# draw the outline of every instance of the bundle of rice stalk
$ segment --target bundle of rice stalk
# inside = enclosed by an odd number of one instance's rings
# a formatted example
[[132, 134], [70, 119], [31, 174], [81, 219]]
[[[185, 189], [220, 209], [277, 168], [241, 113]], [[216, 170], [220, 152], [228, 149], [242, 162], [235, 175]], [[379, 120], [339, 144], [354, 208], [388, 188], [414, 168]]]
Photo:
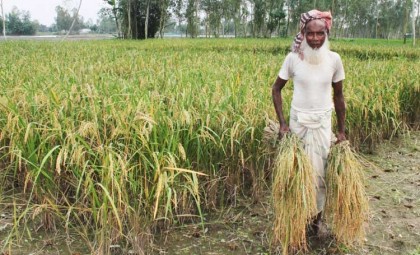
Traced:
[[316, 194], [314, 173], [310, 161], [305, 152], [299, 138], [295, 134], [284, 136], [280, 142], [278, 153], [274, 163], [273, 176], [272, 194], [274, 213], [274, 222], [273, 245], [282, 244], [283, 255], [287, 255], [289, 250], [296, 251], [307, 251], [306, 238], [306, 228], [311, 219], [316, 213]]
[[368, 201], [365, 192], [362, 159], [352, 150], [348, 141], [346, 141], [335, 145], [332, 147], [329, 155], [326, 180], [327, 194], [325, 209], [327, 219], [338, 242], [350, 246], [357, 244], [362, 244], [365, 235], [363, 223], [367, 220], [368, 212]]
[[263, 133], [263, 140], [267, 147], [274, 150], [277, 144], [278, 139], [279, 135], [279, 130], [280, 126], [279, 123], [270, 119], [267, 119], [267, 123]]

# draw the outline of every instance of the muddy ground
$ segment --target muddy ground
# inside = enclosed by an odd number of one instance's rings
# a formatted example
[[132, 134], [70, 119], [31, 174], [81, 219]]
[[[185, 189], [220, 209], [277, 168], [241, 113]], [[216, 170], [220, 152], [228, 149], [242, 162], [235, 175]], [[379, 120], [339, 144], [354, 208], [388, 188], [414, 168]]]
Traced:
[[[379, 169], [368, 169], [366, 173], [367, 181], [367, 192], [369, 197], [370, 215], [367, 229], [366, 242], [364, 246], [351, 249], [337, 244], [331, 239], [320, 241], [316, 239], [310, 239], [310, 254], [397, 254], [420, 255], [420, 132], [416, 131], [380, 145], [373, 154], [363, 155], [377, 165]], [[206, 216], [206, 224], [188, 224], [172, 228], [158, 237], [154, 244], [154, 254], [177, 254], [181, 255], [200, 254], [212, 255], [225, 254], [269, 254], [273, 253], [269, 243], [272, 224], [272, 212], [268, 195], [260, 202], [255, 204], [248, 200], [237, 200], [237, 207], [229, 207]], [[22, 245], [14, 247], [12, 254], [83, 254], [83, 252], [70, 252], [66, 245], [66, 239], [63, 235], [57, 234], [46, 236], [41, 233], [33, 234], [34, 239], [30, 241], [26, 240]], [[13, 226], [9, 211], [5, 211], [0, 208], [0, 244], [4, 241], [5, 233]], [[130, 253], [119, 250], [115, 254]], [[71, 245], [77, 244], [78, 240], [72, 240]]]

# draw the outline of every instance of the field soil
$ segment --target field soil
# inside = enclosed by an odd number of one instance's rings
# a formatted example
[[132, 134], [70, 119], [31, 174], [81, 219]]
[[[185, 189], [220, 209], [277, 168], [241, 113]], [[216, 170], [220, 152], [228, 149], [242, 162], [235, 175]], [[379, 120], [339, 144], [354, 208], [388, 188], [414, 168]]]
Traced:
[[[378, 169], [366, 169], [367, 189], [370, 207], [369, 222], [366, 223], [367, 229], [366, 241], [363, 247], [348, 248], [337, 244], [331, 239], [321, 240], [314, 238], [309, 239], [310, 254], [406, 254], [415, 255], [420, 254], [420, 132], [416, 131], [399, 137], [390, 142], [384, 142], [371, 154], [363, 154], [367, 159], [377, 165]], [[276, 254], [270, 246], [270, 239], [272, 228], [272, 211], [267, 186], [264, 198], [256, 203], [248, 199], [238, 199], [235, 206], [229, 206], [219, 211], [213, 212], [205, 215], [205, 224], [185, 224], [162, 232], [156, 239], [153, 246], [153, 254], [205, 254], [209, 255], [224, 254]], [[13, 246], [11, 254], [84, 254], [85, 249], [80, 248], [83, 242], [67, 237], [63, 233], [45, 234], [33, 231], [32, 240], [24, 240], [22, 244]], [[13, 225], [11, 211], [0, 204], [0, 245], [4, 240], [7, 233]], [[117, 250], [115, 254], [131, 254], [129, 250]]]

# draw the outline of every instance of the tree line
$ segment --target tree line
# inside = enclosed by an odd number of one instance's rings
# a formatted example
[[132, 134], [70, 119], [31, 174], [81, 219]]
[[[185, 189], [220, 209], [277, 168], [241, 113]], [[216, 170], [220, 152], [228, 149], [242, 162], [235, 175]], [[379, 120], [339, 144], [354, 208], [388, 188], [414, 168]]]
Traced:
[[[113, 19], [121, 37], [137, 39], [156, 37], [163, 37], [165, 31], [169, 27], [177, 29], [179, 33], [184, 33], [188, 37], [207, 36], [217, 37], [228, 35], [239, 37], [258, 37], [291, 36], [298, 32], [300, 14], [312, 9], [329, 10], [333, 13], [333, 26], [332, 36], [339, 37], [386, 38], [402, 38], [406, 33], [411, 32], [419, 25], [419, 0], [366, 0], [362, 1], [348, 0], [215, 0], [104, 0], [108, 5], [107, 11]], [[412, 27], [411, 20], [415, 20]]]
[[[31, 14], [27, 11], [22, 11], [15, 7], [14, 7], [10, 13], [4, 15], [5, 30], [8, 35], [34, 35], [38, 32], [43, 32], [64, 33], [68, 31], [75, 20], [74, 25], [72, 30], [76, 33], [81, 29], [88, 28], [95, 32], [104, 32], [111, 33], [116, 31], [115, 27], [109, 25], [109, 22], [113, 24], [113, 20], [107, 16], [103, 16], [98, 24], [95, 24], [91, 21], [85, 21], [82, 16], [81, 16], [76, 13], [76, 9], [69, 10], [61, 6], [56, 6], [55, 10], [56, 12], [55, 22], [50, 27], [31, 19]], [[0, 27], [3, 27], [3, 19], [0, 15]]]
[[[199, 36], [210, 37], [232, 36], [237, 37], [283, 37], [295, 35], [299, 29], [300, 14], [312, 9], [329, 10], [333, 13], [332, 37], [365, 38], [402, 38], [407, 34], [417, 31], [420, 23], [420, 0], [367, 0], [361, 1], [349, 0], [207, 0], [102, 0], [108, 4], [106, 8], [101, 9], [99, 21], [95, 24], [85, 21], [77, 15], [76, 9], [68, 10], [60, 6], [56, 7], [56, 22], [50, 28], [31, 20], [29, 12], [14, 8], [11, 13], [5, 15], [5, 27], [8, 34], [19, 35], [27, 35], [34, 34], [38, 31], [45, 32], [52, 32], [67, 31], [75, 18], [74, 32], [84, 28], [89, 28], [95, 32], [117, 32], [120, 38], [141, 39], [157, 37], [164, 37], [164, 33], [171, 32], [194, 38]], [[3, 25], [3, 17], [0, 24]]]
[[16, 8], [13, 8], [11, 12], [9, 14], [5, 15], [5, 19], [1, 18], [0, 23], [0, 25], [3, 29], [3, 21], [5, 22], [4, 26], [5, 32], [6, 30], [8, 34], [17, 35], [33, 35], [37, 32], [39, 25], [40, 24], [36, 21], [31, 20], [30, 12], [26, 11], [21, 11]]

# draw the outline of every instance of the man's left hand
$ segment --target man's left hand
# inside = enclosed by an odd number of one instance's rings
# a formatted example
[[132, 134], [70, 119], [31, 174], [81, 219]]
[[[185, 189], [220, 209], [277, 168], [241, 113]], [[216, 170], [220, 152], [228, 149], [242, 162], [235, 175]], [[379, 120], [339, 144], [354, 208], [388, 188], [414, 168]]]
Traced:
[[338, 132], [336, 136], [337, 138], [336, 144], [337, 144], [339, 143], [347, 140], [345, 134], [345, 133]]

